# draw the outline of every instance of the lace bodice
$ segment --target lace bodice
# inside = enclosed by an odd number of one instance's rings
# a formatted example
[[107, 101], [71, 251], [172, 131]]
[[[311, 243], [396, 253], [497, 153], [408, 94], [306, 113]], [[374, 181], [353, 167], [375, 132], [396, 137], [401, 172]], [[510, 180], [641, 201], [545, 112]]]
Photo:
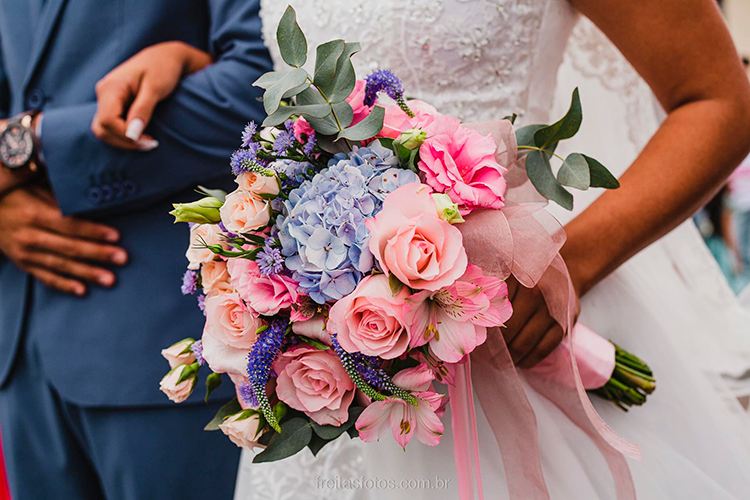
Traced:
[[[556, 72], [567, 38], [576, 16], [566, 0], [343, 0], [336, 1], [290, 0], [298, 14], [298, 21], [308, 39], [311, 52], [318, 44], [337, 38], [362, 42], [362, 52], [354, 56], [353, 61], [360, 79], [375, 69], [391, 69], [403, 80], [407, 95], [428, 101], [442, 112], [470, 121], [484, 121], [515, 113], [526, 120], [543, 121], [551, 103]], [[275, 30], [288, 2], [280, 0], [262, 0], [263, 33], [276, 63], [281, 61], [275, 39]], [[307, 64], [312, 68], [314, 56]]]

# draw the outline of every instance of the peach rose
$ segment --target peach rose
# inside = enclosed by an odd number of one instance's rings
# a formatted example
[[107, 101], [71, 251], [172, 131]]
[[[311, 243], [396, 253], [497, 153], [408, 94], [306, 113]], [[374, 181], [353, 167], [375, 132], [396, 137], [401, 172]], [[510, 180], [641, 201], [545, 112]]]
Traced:
[[289, 350], [281, 354], [274, 363], [273, 369], [278, 374], [276, 392], [278, 398], [296, 410], [302, 411], [318, 424], [340, 426], [348, 420], [348, 409], [354, 397], [356, 387], [344, 369], [338, 357], [329, 350], [321, 350], [308, 346], [300, 346]]
[[379, 356], [385, 359], [393, 359], [405, 353], [410, 341], [409, 333], [403, 314], [404, 299], [409, 296], [409, 291], [404, 287], [395, 297], [391, 290], [388, 277], [381, 274], [370, 276], [362, 280], [352, 293], [335, 303], [331, 308], [327, 328], [331, 334], [336, 334], [341, 347], [348, 352], [360, 352], [369, 356]]
[[225, 228], [230, 232], [236, 234], [241, 234], [263, 228], [268, 225], [270, 218], [270, 206], [269, 201], [258, 198], [249, 192], [238, 189], [227, 196], [224, 204], [220, 210], [220, 215]]
[[241, 190], [254, 194], [258, 196], [265, 195], [269, 195], [274, 196], [279, 194], [279, 183], [275, 175], [270, 176], [266, 176], [253, 172], [244, 172], [236, 177], [235, 181]]
[[412, 288], [436, 291], [442, 287], [450, 285], [466, 271], [468, 261], [462, 242], [462, 234], [457, 228], [446, 221], [439, 218], [430, 187], [417, 183], [410, 183], [399, 188], [385, 198], [382, 209], [374, 218], [366, 219], [365, 223], [370, 232], [369, 248], [384, 271], [393, 274], [403, 283]]
[[226, 345], [240, 349], [250, 349], [256, 340], [256, 331], [262, 324], [260, 318], [247, 308], [242, 302], [238, 294], [234, 291], [214, 291], [206, 297], [205, 303], [206, 315], [206, 328], [209, 334]]
[[226, 418], [218, 427], [236, 446], [252, 451], [256, 448], [265, 448], [265, 446], [258, 443], [258, 440], [261, 436], [260, 419], [257, 413], [252, 410], [244, 410]]
[[160, 381], [160, 390], [166, 394], [170, 400], [176, 403], [180, 403], [184, 401], [189, 397], [193, 390], [197, 380], [197, 374], [194, 373], [181, 382], [178, 382], [182, 375], [184, 370], [191, 369], [189, 365], [182, 364], [173, 369]]
[[230, 280], [226, 261], [221, 260], [219, 261], [213, 261], [204, 263], [201, 267], [201, 280], [204, 293], [207, 295], [213, 290], [227, 290], [230, 286], [229, 282]]
[[194, 270], [198, 270], [202, 263], [209, 262], [215, 258], [215, 254], [204, 245], [212, 245], [221, 243], [220, 237], [222, 233], [218, 226], [213, 224], [194, 224], [190, 230], [190, 241], [186, 256], [189, 262], [188, 269]]
[[191, 364], [197, 360], [190, 348], [195, 341], [191, 338], [187, 338], [174, 344], [168, 348], [161, 351], [162, 356], [169, 362], [170, 368], [174, 368], [182, 364]]

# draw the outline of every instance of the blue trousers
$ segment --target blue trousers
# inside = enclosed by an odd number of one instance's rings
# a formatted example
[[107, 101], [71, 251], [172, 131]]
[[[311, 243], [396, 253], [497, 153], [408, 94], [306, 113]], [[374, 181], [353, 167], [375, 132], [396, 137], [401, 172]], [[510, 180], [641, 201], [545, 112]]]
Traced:
[[[0, 422], [10, 490], [14, 500], [130, 500], [169, 499], [232, 500], [240, 452], [220, 431], [206, 432], [201, 429], [218, 410], [221, 404], [135, 408], [84, 408], [63, 401], [42, 372], [33, 341], [28, 341], [19, 353], [10, 379], [0, 391]], [[153, 385], [142, 390], [158, 390], [158, 380]]]

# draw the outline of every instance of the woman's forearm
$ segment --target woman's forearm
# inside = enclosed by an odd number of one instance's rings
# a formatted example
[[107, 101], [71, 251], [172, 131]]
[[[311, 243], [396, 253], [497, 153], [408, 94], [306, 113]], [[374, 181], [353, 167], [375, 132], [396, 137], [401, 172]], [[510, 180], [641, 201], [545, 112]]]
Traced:
[[568, 239], [562, 251], [578, 293], [582, 295], [602, 279], [636, 253], [668, 232], [689, 217], [713, 195], [750, 149], [750, 106], [742, 88], [735, 96], [691, 101], [672, 110], [656, 134], [634, 163], [620, 179], [621, 188], [605, 193], [586, 210], [567, 225]]

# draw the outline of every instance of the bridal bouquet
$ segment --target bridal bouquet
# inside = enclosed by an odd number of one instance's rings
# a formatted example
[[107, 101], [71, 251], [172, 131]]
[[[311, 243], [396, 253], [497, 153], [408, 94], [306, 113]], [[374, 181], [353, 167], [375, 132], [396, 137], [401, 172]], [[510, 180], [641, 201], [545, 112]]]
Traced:
[[[360, 45], [337, 39], [319, 46], [313, 75], [303, 69], [308, 46], [290, 6], [277, 29], [280, 51], [290, 70], [266, 73], [254, 83], [265, 90], [263, 101], [268, 117], [259, 128], [252, 122], [243, 130], [241, 147], [230, 157], [238, 188], [229, 194], [202, 188], [203, 200], [174, 206], [175, 220], [192, 224], [183, 293], [196, 293], [207, 320], [201, 340], [186, 339], [162, 351], [172, 367], [160, 387], [175, 403], [185, 400], [196, 386], [201, 365], [208, 368], [206, 399], [225, 372], [236, 386], [237, 398], [223, 407], [206, 430], [220, 429], [239, 446], [262, 449], [254, 462], [281, 460], [307, 447], [314, 453], [345, 432], [368, 443], [390, 432], [401, 447], [414, 438], [433, 447], [439, 443], [444, 427], [441, 418], [449, 401], [432, 383], [453, 384], [457, 369], [513, 314], [505, 279], [473, 262], [461, 228], [479, 213], [504, 210], [511, 170], [525, 167], [534, 186], [544, 197], [568, 206], [573, 200], [564, 187], [617, 187], [617, 182], [598, 161], [577, 153], [567, 157], [555, 178], [549, 165], [557, 143], [577, 132], [581, 117], [577, 90], [567, 116], [551, 126], [535, 125], [514, 131], [511, 118], [480, 126], [467, 125], [424, 102], [406, 98], [401, 81], [386, 69], [357, 81], [351, 59]], [[576, 351], [581, 372], [594, 371], [600, 393], [622, 405], [641, 404], [655, 383], [646, 364], [585, 329], [580, 354]]]

